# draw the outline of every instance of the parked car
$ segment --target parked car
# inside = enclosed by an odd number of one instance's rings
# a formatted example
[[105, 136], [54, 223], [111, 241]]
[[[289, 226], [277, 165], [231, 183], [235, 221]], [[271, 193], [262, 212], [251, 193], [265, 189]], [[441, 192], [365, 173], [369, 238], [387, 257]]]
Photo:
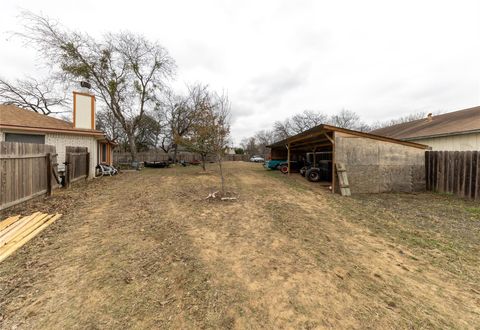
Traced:
[[255, 155], [251, 157], [250, 160], [252, 162], [263, 162], [266, 160], [262, 157], [257, 155]]
[[266, 162], [265, 161], [264, 166], [265, 168], [274, 170], [279, 169], [280, 164], [281, 164], [287, 161], [285, 160], [270, 160]]

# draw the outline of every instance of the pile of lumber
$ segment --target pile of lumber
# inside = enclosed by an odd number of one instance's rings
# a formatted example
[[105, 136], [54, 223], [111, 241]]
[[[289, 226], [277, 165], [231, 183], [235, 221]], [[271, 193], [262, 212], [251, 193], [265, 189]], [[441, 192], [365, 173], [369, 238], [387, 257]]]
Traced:
[[31, 239], [37, 235], [52, 223], [62, 216], [59, 214], [50, 214], [37, 212], [25, 217], [20, 217], [19, 215], [10, 217], [0, 222], [0, 263]]

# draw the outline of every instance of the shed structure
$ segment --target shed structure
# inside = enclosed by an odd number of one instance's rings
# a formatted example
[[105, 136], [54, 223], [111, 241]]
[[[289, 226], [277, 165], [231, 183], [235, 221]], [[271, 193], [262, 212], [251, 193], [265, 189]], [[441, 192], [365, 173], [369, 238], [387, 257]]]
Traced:
[[[328, 166], [329, 173], [326, 177], [326, 183], [332, 187], [332, 192], [339, 192], [339, 188], [336, 169], [336, 163], [343, 163], [346, 169], [351, 193], [410, 192], [425, 190], [425, 149], [429, 148], [425, 145], [337, 127], [329, 125], [320, 125], [301, 133], [270, 145], [270, 155], [272, 160], [286, 159], [289, 165], [294, 161], [300, 161], [305, 160], [307, 154], [313, 155], [313, 162], [316, 163], [319, 155], [324, 165]], [[291, 171], [289, 166], [289, 176]]]

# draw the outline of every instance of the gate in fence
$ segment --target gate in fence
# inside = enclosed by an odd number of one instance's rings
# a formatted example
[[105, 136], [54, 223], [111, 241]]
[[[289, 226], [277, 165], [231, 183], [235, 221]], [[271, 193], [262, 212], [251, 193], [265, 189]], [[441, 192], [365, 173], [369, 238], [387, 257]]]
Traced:
[[426, 190], [431, 191], [449, 193], [465, 198], [480, 200], [480, 151], [426, 151], [425, 156], [426, 180]]
[[59, 185], [60, 181], [57, 170], [57, 156], [55, 146], [32, 143], [4, 142], [0, 142], [0, 210], [4, 209], [23, 202], [35, 197], [43, 195], [50, 195], [53, 189]]
[[65, 168], [65, 186], [69, 187], [71, 183], [78, 180], [83, 178], [87, 179], [90, 175], [89, 171], [90, 165], [90, 154], [87, 147], [66, 147]]

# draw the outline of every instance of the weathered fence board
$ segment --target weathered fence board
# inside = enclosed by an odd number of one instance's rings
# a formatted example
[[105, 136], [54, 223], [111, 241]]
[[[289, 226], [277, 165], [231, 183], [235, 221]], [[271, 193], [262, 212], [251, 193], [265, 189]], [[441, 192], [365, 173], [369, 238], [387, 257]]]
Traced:
[[37, 144], [33, 143], [0, 142], [0, 210], [20, 203], [37, 196], [44, 194], [51, 194], [52, 189], [59, 185], [55, 178], [57, 157], [55, 147], [50, 145]]
[[480, 151], [427, 151], [425, 155], [426, 183], [426, 189], [430, 191], [452, 193], [461, 197], [477, 200], [480, 200]]
[[66, 149], [66, 164], [65, 183], [67, 187], [73, 182], [83, 178], [88, 178], [89, 174], [90, 159], [90, 155], [87, 147], [71, 147], [67, 146]]

